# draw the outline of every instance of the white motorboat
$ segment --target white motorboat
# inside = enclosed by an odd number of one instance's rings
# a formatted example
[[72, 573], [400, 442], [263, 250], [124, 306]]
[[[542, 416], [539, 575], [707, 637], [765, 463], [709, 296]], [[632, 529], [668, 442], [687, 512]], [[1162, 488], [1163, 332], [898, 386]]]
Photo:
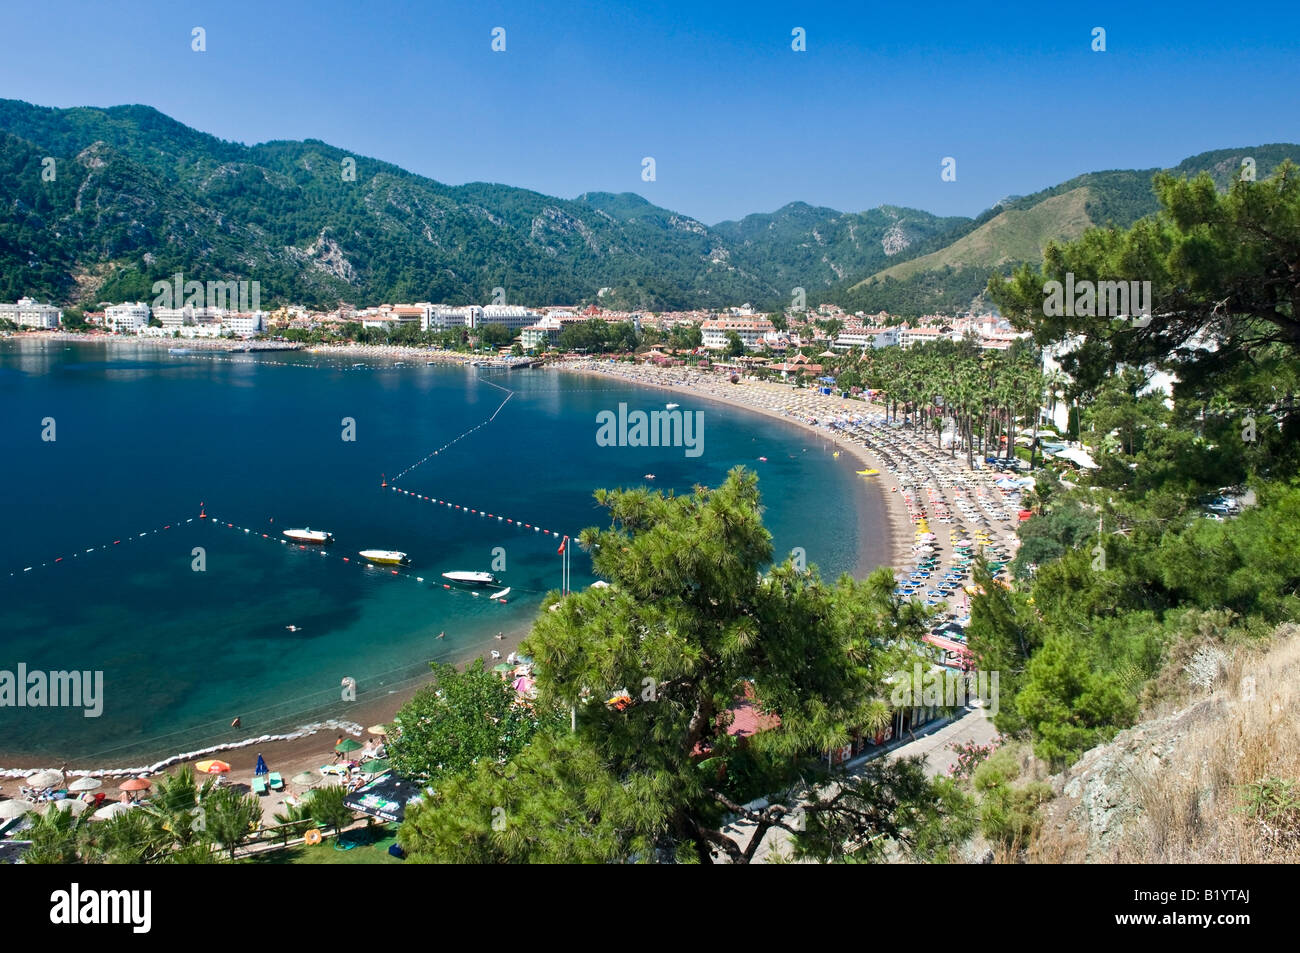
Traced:
[[334, 539], [331, 533], [325, 531], [313, 530], [309, 528], [289, 529], [282, 532], [285, 537], [296, 542], [322, 545], [332, 543]]
[[497, 579], [491, 572], [463, 571], [443, 572], [442, 577], [450, 581], [468, 585], [488, 586], [497, 584]]

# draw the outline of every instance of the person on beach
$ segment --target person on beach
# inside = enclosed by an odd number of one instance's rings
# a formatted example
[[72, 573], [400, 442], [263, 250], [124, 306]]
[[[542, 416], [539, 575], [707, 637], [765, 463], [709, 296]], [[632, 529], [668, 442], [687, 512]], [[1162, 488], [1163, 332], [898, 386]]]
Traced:
[[343, 743], [344, 737], [341, 733], [336, 739], [333, 762], [337, 763], [344, 758], [344, 753], [338, 749], [338, 746]]

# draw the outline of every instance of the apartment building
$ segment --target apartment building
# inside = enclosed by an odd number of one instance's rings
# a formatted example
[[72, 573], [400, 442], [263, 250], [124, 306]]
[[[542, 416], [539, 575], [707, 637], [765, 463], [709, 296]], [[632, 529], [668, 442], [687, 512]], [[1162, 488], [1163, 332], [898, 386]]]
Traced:
[[54, 329], [59, 327], [62, 317], [62, 311], [51, 304], [42, 304], [29, 297], [23, 297], [13, 304], [6, 303], [0, 304], [0, 319], [10, 320], [20, 327], [43, 329]]
[[109, 331], [120, 334], [138, 334], [141, 329], [148, 326], [150, 319], [150, 307], [142, 302], [127, 302], [106, 307], [105, 311], [104, 324]]
[[765, 318], [749, 317], [725, 317], [703, 321], [700, 326], [703, 340], [703, 346], [710, 349], [723, 349], [727, 347], [729, 333], [734, 332], [739, 336], [746, 349], [758, 349], [764, 337], [775, 330], [770, 321]]

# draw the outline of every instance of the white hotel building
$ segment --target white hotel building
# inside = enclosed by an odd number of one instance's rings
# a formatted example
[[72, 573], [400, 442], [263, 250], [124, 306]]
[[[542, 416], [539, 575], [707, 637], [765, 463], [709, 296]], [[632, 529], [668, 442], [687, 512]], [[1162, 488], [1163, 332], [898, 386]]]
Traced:
[[522, 306], [500, 305], [490, 305], [484, 306], [472, 305], [455, 307], [443, 305], [430, 305], [425, 307], [421, 322], [422, 330], [441, 330], [460, 327], [471, 329], [490, 324], [503, 326], [512, 331], [520, 331], [537, 323], [542, 314]]
[[227, 331], [242, 337], [249, 337], [266, 329], [266, 315], [263, 311], [245, 312], [234, 312], [216, 308], [186, 308], [153, 308], [153, 316], [163, 324], [163, 336], [171, 336], [173, 332], [179, 331], [181, 337], [218, 337]]
[[710, 349], [723, 349], [728, 346], [728, 332], [736, 332], [747, 350], [755, 350], [759, 348], [765, 336], [775, 330], [773, 325], [765, 318], [741, 317], [743, 318], [723, 318], [712, 320], [706, 320], [700, 325], [703, 346]]
[[106, 306], [104, 324], [112, 332], [122, 334], [137, 334], [144, 328], [148, 326], [150, 318], [150, 308], [146, 304], [135, 302]]
[[44, 329], [53, 329], [59, 326], [63, 313], [52, 305], [38, 303], [28, 296], [20, 299], [14, 304], [0, 304], [0, 319], [8, 319], [20, 327]]
[[833, 349], [846, 351], [852, 348], [881, 348], [894, 346], [899, 343], [898, 329], [893, 327], [854, 327], [844, 329], [836, 337], [832, 345]]

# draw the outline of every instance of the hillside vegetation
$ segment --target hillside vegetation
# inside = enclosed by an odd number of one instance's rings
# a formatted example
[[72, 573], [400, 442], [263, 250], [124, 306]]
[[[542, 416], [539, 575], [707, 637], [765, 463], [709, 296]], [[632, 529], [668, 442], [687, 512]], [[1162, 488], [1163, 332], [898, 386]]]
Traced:
[[[1008, 200], [971, 220], [889, 205], [854, 214], [794, 201], [778, 210], [710, 226], [629, 193], [590, 192], [570, 200], [490, 182], [452, 186], [313, 140], [242, 145], [193, 130], [147, 106], [56, 109], [0, 99], [0, 300], [27, 294], [69, 305], [150, 298], [152, 283], [180, 270], [196, 280], [257, 280], [266, 306], [290, 301], [320, 307], [400, 301], [487, 302], [500, 287], [509, 302], [536, 305], [595, 302], [618, 308], [683, 309], [751, 303], [766, 310], [791, 305], [795, 288], [805, 288], [809, 305], [831, 300], [849, 308], [912, 314], [963, 309], [983, 294], [990, 275], [1039, 258], [1045, 242], [1073, 238], [1087, 225], [1127, 225], [1156, 210], [1150, 170], [1090, 173], [1024, 198]], [[1237, 173], [1242, 155], [1253, 155], [1262, 179], [1286, 156], [1300, 156], [1300, 147], [1281, 145], [1206, 153], [1177, 165], [1175, 173], [1209, 172], [1222, 187]], [[355, 162], [355, 176], [344, 177], [344, 160]]]
[[[912, 255], [859, 281], [841, 286], [826, 296], [850, 310], [885, 311], [905, 315], [965, 310], [982, 297], [991, 274], [1007, 274], [1020, 263], [1040, 263], [1047, 243], [1073, 240], [1091, 226], [1125, 228], [1158, 210], [1159, 204], [1152, 183], [1158, 169], [1091, 172], [1029, 196], [1007, 201], [966, 224], [959, 224], [934, 248], [917, 247]], [[1279, 144], [1238, 149], [1218, 150], [1190, 157], [1169, 171], [1180, 177], [1208, 173], [1221, 191], [1240, 177], [1243, 158], [1254, 158], [1258, 179], [1271, 175], [1285, 159], [1300, 160], [1300, 145]]]

